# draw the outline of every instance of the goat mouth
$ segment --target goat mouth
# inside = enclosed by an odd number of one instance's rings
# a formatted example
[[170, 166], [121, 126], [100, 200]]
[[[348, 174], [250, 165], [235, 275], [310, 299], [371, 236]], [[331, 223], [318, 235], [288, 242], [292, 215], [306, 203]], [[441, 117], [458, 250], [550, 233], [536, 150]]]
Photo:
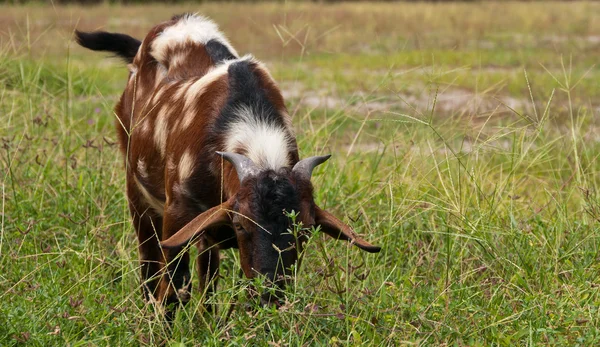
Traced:
[[289, 274], [275, 274], [270, 271], [266, 271], [258, 275], [263, 277], [264, 281], [262, 285], [250, 285], [248, 288], [249, 297], [254, 300], [259, 299], [260, 301], [260, 305], [264, 307], [273, 306], [280, 308], [283, 304], [285, 296], [285, 289], [293, 280]]
[[249, 296], [255, 300], [259, 298], [261, 306], [265, 307], [270, 306], [274, 306], [278, 308], [282, 306], [282, 302], [285, 296], [284, 291], [285, 283], [270, 283], [264, 287], [258, 288], [254, 286], [250, 286], [248, 292]]

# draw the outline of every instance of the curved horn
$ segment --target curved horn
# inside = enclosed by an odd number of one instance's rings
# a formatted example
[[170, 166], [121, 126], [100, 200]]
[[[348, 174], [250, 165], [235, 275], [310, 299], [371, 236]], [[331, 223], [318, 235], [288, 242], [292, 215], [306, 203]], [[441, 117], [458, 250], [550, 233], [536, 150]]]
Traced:
[[350, 242], [361, 249], [371, 253], [380, 253], [381, 247], [372, 245], [354, 232], [351, 227], [347, 225], [327, 211], [323, 210], [317, 206], [315, 206], [315, 220], [316, 224], [321, 226], [323, 232], [336, 239], [342, 240], [346, 240]]
[[325, 155], [323, 156], [313, 156], [302, 160], [295, 164], [292, 170], [292, 172], [296, 173], [302, 176], [308, 180], [311, 178], [313, 169], [317, 166], [323, 163], [329, 159], [332, 155]]
[[243, 155], [231, 152], [223, 152], [217, 151], [216, 153], [220, 155], [225, 159], [229, 161], [234, 166], [240, 181], [241, 182], [250, 175], [256, 174], [257, 170], [256, 165], [250, 159]]

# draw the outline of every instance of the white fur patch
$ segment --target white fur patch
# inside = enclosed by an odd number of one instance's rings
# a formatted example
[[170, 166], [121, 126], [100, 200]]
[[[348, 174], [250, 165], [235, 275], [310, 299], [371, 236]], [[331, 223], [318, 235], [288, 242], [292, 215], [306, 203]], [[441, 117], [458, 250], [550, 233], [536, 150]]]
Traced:
[[218, 65], [210, 70], [202, 77], [194, 82], [186, 91], [185, 96], [184, 111], [185, 115], [182, 123], [181, 124], [181, 130], [185, 129], [191, 125], [196, 115], [196, 112], [192, 112], [195, 110], [190, 109], [190, 105], [198, 99], [206, 90], [209, 85], [226, 75], [230, 64], [238, 61], [244, 59], [249, 59], [249, 55], [242, 58], [242, 59], [230, 60]]
[[187, 57], [185, 54], [179, 53], [175, 55], [170, 57], [169, 64], [169, 68], [172, 69], [176, 68], [177, 67], [184, 62], [187, 58]]
[[215, 23], [211, 20], [205, 17], [195, 14], [191, 14], [182, 18], [175, 24], [168, 27], [153, 40], [152, 45], [151, 54], [159, 61], [164, 61], [166, 53], [170, 47], [190, 41], [201, 44], [205, 44], [211, 40], [215, 40], [226, 46], [233, 55], [237, 57], [238, 55]]
[[163, 95], [165, 91], [170, 89], [173, 83], [166, 82], [162, 85], [159, 85], [156, 89], [154, 95], [152, 99], [152, 104], [156, 104], [167, 101], [168, 100], [163, 100]]
[[179, 182], [183, 182], [190, 177], [193, 171], [195, 162], [191, 152], [187, 149], [181, 157], [178, 167], [178, 172]]
[[150, 121], [146, 119], [145, 119], [140, 122], [142, 123], [140, 129], [142, 136], [146, 136], [146, 134], [148, 134], [150, 130]]
[[154, 141], [160, 152], [163, 159], [165, 154], [166, 149], [166, 145], [168, 134], [168, 121], [166, 115], [167, 109], [167, 105], [164, 105], [159, 111], [156, 118], [154, 129]]
[[162, 216], [164, 213], [164, 202], [155, 197], [151, 195], [139, 181], [137, 177], [137, 176], [134, 175], [134, 179], [139, 190], [141, 192], [145, 199], [148, 204], [158, 213]]
[[137, 169], [140, 176], [141, 177], [145, 179], [148, 177], [148, 174], [146, 165], [143, 159], [142, 158], [138, 159], [137, 168]]
[[174, 94], [173, 99], [174, 100], [179, 100], [183, 98], [191, 84], [191, 82], [187, 81], [182, 83], [176, 88], [178, 88], [176, 93]]
[[259, 111], [253, 110], [247, 107], [242, 107], [236, 112], [240, 119], [234, 123], [230, 125], [226, 138], [226, 150], [232, 152], [240, 148], [244, 148], [247, 153], [247, 157], [253, 161], [258, 167], [265, 169], [276, 169], [289, 166], [288, 154], [290, 150], [289, 146], [291, 140], [286, 129], [276, 125], [266, 123], [257, 119], [254, 113]]

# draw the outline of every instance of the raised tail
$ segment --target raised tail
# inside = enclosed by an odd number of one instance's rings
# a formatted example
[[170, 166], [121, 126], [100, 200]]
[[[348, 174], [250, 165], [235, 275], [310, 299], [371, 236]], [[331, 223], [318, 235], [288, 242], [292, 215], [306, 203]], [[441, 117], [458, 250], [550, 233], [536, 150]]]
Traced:
[[142, 42], [126, 34], [114, 33], [110, 33], [101, 31], [91, 32], [83, 32], [75, 30], [75, 35], [77, 43], [82, 46], [91, 50], [98, 51], [106, 51], [114, 53], [128, 63], [132, 63], [135, 56]]

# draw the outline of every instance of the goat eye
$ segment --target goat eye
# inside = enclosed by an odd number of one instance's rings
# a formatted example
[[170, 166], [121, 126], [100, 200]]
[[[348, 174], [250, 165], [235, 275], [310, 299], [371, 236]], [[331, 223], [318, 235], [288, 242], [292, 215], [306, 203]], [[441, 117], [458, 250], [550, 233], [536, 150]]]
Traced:
[[241, 224], [234, 224], [234, 226], [235, 232], [237, 237], [240, 237], [246, 239], [251, 238], [251, 232], [250, 232], [244, 228]]

